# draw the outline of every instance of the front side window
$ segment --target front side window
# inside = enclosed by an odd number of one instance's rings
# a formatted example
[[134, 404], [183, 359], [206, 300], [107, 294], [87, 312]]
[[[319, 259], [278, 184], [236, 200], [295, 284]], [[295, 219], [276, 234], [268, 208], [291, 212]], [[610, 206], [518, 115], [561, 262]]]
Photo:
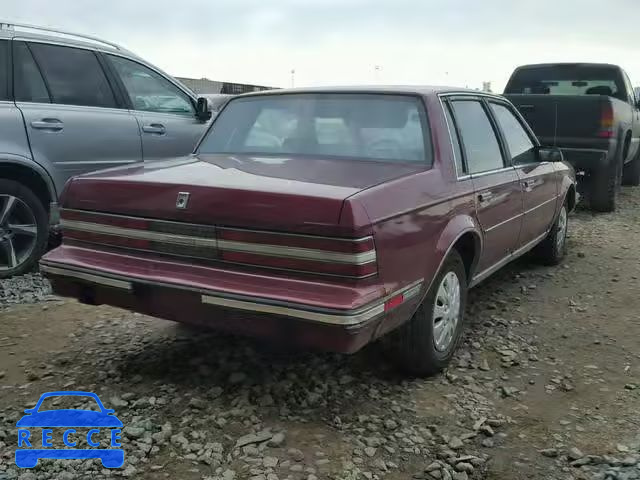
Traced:
[[520, 122], [510, 110], [502, 104], [490, 103], [491, 108], [502, 131], [509, 149], [514, 165], [521, 165], [536, 162], [535, 146], [531, 139]]
[[14, 74], [14, 92], [15, 100], [21, 102], [46, 103], [50, 103], [50, 97], [42, 76], [38, 67], [34, 60], [32, 55], [26, 44], [22, 42], [14, 42], [13, 54]]
[[452, 102], [455, 116], [464, 147], [466, 160], [469, 173], [473, 174], [504, 168], [503, 158], [497, 137], [489, 119], [480, 101], [461, 100]]
[[47, 44], [31, 43], [29, 47], [43, 75], [50, 94], [52, 103], [96, 107], [116, 108], [117, 106], [114, 95], [95, 53], [89, 50]]
[[410, 96], [375, 94], [344, 94], [319, 93], [315, 94], [294, 94], [247, 97], [232, 100], [216, 119], [212, 127], [199, 148], [200, 153], [241, 153], [267, 155], [284, 155], [323, 156], [365, 160], [422, 163], [431, 164], [431, 154], [425, 110], [418, 98]]
[[9, 72], [8, 63], [8, 41], [4, 40], [0, 40], [0, 100], [8, 100], [8, 70]]
[[190, 116], [195, 115], [195, 108], [189, 97], [171, 82], [156, 72], [136, 62], [117, 56], [108, 56], [124, 85], [134, 110]]

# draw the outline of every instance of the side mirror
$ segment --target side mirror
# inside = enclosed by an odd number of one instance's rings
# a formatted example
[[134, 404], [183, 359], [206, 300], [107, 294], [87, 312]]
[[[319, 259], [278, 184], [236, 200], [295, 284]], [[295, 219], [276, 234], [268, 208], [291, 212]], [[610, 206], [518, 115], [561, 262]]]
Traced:
[[196, 113], [196, 117], [201, 121], [206, 122], [211, 118], [212, 114], [209, 108], [208, 100], [203, 97], [199, 97], [197, 100]]
[[538, 158], [540, 162], [560, 162], [564, 161], [564, 156], [561, 149], [556, 147], [538, 147], [537, 154], [538, 152]]

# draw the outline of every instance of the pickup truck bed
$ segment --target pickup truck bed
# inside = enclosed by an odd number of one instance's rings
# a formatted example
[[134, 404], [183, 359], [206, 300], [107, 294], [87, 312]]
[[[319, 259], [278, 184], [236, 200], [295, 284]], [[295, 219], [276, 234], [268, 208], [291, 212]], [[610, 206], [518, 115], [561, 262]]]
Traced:
[[622, 183], [633, 185], [640, 185], [640, 112], [627, 76], [621, 68], [611, 65], [585, 64], [547, 64], [519, 67], [513, 74], [505, 90], [505, 95], [517, 107], [534, 131], [541, 144], [560, 147], [566, 159], [582, 176], [581, 188], [593, 209], [599, 211], [611, 211], [615, 209], [618, 186]]

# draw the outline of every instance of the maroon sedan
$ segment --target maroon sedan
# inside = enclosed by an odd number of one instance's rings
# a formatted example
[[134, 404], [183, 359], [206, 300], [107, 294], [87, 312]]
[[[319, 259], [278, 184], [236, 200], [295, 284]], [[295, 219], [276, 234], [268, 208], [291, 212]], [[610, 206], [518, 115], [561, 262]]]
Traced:
[[280, 90], [236, 97], [225, 106], [191, 157], [118, 168], [74, 178], [67, 184], [62, 200], [63, 243], [40, 262], [56, 293], [93, 304], [108, 304], [163, 318], [319, 349], [353, 353], [383, 334], [396, 361], [415, 374], [430, 374], [446, 367], [461, 336], [467, 290], [515, 258], [533, 249], [544, 262], [555, 265], [564, 256], [568, 214], [576, 203], [575, 176], [557, 149], [541, 148], [532, 132], [511, 104], [499, 96], [450, 89], [393, 87]]

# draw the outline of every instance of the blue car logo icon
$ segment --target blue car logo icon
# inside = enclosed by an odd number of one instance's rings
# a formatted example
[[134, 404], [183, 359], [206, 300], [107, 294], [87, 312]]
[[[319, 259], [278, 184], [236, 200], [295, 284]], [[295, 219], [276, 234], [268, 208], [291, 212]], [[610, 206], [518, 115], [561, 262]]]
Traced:
[[[61, 391], [46, 393], [41, 396], [34, 408], [25, 410], [26, 414], [17, 422], [18, 432], [18, 448], [15, 453], [16, 465], [21, 468], [34, 468], [40, 458], [57, 459], [82, 459], [99, 458], [105, 468], [120, 468], [124, 462], [124, 451], [119, 444], [122, 423], [114, 414], [114, 410], [105, 408], [96, 393], [77, 391]], [[80, 409], [68, 409], [40, 410], [44, 400], [51, 397], [91, 397], [99, 407], [99, 411]], [[74, 448], [82, 438], [75, 428], [90, 428], [86, 435], [86, 443], [92, 447], [102, 447], [96, 438], [104, 428], [110, 430], [110, 448]], [[62, 438], [65, 446], [70, 448], [53, 448], [52, 433], [54, 429], [65, 429]], [[40, 441], [29, 428], [42, 428], [41, 448], [36, 446]], [[35, 448], [19, 448], [22, 447], [32, 447], [32, 441]]]

